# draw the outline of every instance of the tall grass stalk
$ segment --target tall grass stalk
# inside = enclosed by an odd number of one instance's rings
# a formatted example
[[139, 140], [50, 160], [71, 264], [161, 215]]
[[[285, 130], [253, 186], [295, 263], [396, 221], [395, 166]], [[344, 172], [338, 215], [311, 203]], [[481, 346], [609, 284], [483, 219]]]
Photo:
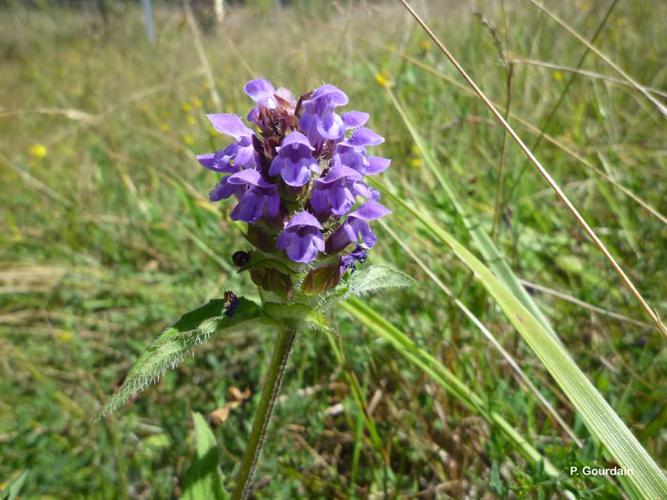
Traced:
[[638, 301], [649, 317], [667, 339], [667, 328], [663, 323], [657, 313], [648, 303], [602, 241], [553, 178], [500, 113], [452, 54], [406, 0], [400, 0], [410, 13], [448, 59], [510, 135], [530, 161], [545, 179], [585, 231], [609, 262]]
[[[565, 153], [573, 159], [587, 168], [613, 186], [663, 223], [667, 225], [667, 217], [641, 197], [607, 174], [569, 146], [549, 134], [540, 132], [540, 128], [510, 110], [507, 116], [524, 127], [530, 133], [536, 136], [542, 135], [542, 138]], [[460, 83], [448, 75], [425, 63], [409, 55], [403, 53], [391, 47], [366, 41], [371, 45], [382, 49], [403, 59], [446, 82], [467, 95], [476, 96], [475, 91]], [[493, 105], [500, 111], [504, 113], [506, 109], [502, 104], [492, 101]], [[518, 63], [513, 58], [511, 63]]]
[[400, 237], [382, 220], [380, 223], [387, 232], [419, 266], [440, 289], [463, 313], [477, 328], [499, 353], [517, 375], [519, 379], [530, 391], [536, 398], [544, 410], [546, 415], [559, 425], [579, 448], [584, 445], [571, 428], [563, 419], [528, 377], [510, 354], [504, 348], [496, 338], [475, 314], [460, 300], [456, 296], [415, 252], [411, 248], [404, 239]]
[[667, 107], [647, 91], [644, 86], [639, 83], [590, 42], [554, 13], [535, 0], [529, 0], [531, 2], [555, 21], [608, 65], [626, 80], [638, 91], [644, 95], [660, 112], [665, 117], [667, 117]]
[[667, 496], [667, 478], [651, 457], [574, 361], [564, 347], [545, 330], [543, 326], [500, 280], [466, 248], [422, 210], [418, 210], [392, 192], [376, 184], [391, 199], [417, 219], [431, 234], [434, 238], [451, 249], [459, 260], [468, 267], [493, 298], [573, 404], [589, 430], [605, 447], [611, 456], [623, 467], [634, 471], [623, 484], [633, 497], [660, 498]]

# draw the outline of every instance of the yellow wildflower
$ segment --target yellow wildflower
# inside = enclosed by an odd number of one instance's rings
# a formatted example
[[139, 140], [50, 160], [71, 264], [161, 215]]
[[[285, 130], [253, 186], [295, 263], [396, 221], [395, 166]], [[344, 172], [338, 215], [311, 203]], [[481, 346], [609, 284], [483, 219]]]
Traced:
[[182, 101], [181, 106], [182, 111], [187, 113], [191, 111], [192, 107], [189, 102], [183, 102]]
[[200, 98], [196, 97], [195, 96], [192, 100], [192, 104], [195, 108], [200, 109], [202, 108], [203, 104], [202, 100]]
[[191, 135], [187, 134], [184, 134], [183, 137], [183, 142], [187, 145], [191, 145], [195, 143], [194, 139]]
[[424, 39], [419, 42], [419, 47], [424, 51], [425, 51], [429, 50], [431, 46], [431, 42], [428, 39]]
[[376, 81], [380, 86], [387, 87], [391, 86], [391, 81], [386, 74], [387, 73], [378, 73], [374, 76]]
[[196, 124], [196, 120], [193, 116], [189, 115], [188, 116], [186, 120], [188, 125], [193, 126]]
[[168, 132], [170, 130], [170, 126], [168, 123], [164, 122], [160, 124], [160, 130], [164, 132]]
[[413, 168], [421, 168], [423, 164], [423, 163], [421, 159], [416, 157], [412, 159], [411, 159], [409, 163], [409, 165]]
[[560, 71], [554, 71], [553, 74], [553, 78], [558, 81], [562, 81], [564, 77], [562, 72]]
[[56, 340], [62, 343], [68, 343], [72, 340], [73, 336], [73, 332], [68, 330], [57, 330], [56, 335]]
[[33, 157], [38, 159], [42, 159], [46, 156], [48, 151], [46, 147], [42, 144], [33, 144], [29, 149], [29, 154]]

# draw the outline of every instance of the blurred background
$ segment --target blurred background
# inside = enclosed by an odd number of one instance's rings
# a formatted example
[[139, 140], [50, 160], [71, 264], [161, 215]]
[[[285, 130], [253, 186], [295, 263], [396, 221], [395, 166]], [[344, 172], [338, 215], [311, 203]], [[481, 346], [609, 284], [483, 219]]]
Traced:
[[[210, 204], [206, 195], [218, 178], [198, 165], [194, 155], [222, 148], [228, 142], [213, 131], [204, 114], [219, 112], [246, 114], [252, 105], [241, 89], [247, 80], [261, 76], [300, 95], [326, 81], [346, 90], [351, 108], [370, 112], [369, 126], [387, 138], [379, 153], [393, 160], [383, 182], [422, 208], [473, 252], [479, 253], [469, 231], [416, 143], [411, 125], [474, 220], [491, 238], [557, 332], [574, 359], [659, 464], [667, 461], [665, 341], [559, 200], [398, 1], [111, 1], [3, 0], [0, 9], [0, 490], [27, 470], [22, 497], [169, 498], [180, 496], [193, 452], [191, 411], [208, 416], [220, 448], [222, 471], [229, 487], [243, 451], [273, 342], [272, 337], [249, 330], [212, 341], [123, 410], [100, 422], [93, 418], [147, 344], [182, 313], [232, 288], [238, 295], [255, 292], [247, 275], [236, 275], [230, 255], [245, 244], [229, 217], [230, 203]], [[568, 486], [587, 498], [621, 498], [618, 480], [591, 477], [552, 479], [541, 464], [524, 460], [514, 444], [486, 418], [496, 411], [561, 471], [572, 465], [611, 465], [540, 362], [467, 269], [399, 207], [388, 203], [395, 211], [377, 231], [380, 239], [370, 261], [394, 265], [418, 279], [416, 287], [367, 299], [366, 303], [402, 331], [481, 398], [482, 408], [473, 409], [343, 310], [330, 314], [338, 350], [325, 335], [313, 333], [298, 338], [256, 480], [256, 498], [550, 497]], [[666, 122], [652, 103], [529, 0], [481, 1], [416, 0], [412, 3], [511, 123], [602, 238], [654, 308], [667, 315]], [[656, 99], [667, 98], [667, 3], [658, 1], [583, 1], [547, 2], [558, 15], [647, 88]], [[503, 355], [467, 318], [441, 285], [468, 307], [507, 351]], [[509, 364], [513, 357], [535, 388], [529, 388]]]

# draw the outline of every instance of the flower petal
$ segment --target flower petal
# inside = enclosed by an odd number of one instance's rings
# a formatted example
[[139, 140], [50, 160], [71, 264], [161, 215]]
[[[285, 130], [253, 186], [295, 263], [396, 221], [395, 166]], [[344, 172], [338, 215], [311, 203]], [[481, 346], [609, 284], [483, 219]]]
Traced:
[[300, 146], [304, 146], [313, 151], [315, 148], [311, 146], [311, 145], [307, 137], [303, 134], [295, 130], [285, 137], [281, 145], [278, 149], [279, 151], [287, 146], [297, 147]]
[[369, 114], [364, 112], [356, 111], [350, 111], [342, 114], [342, 119], [344, 123], [347, 128], [358, 128], [362, 126], [367, 122], [369, 118]]
[[304, 185], [309, 181], [311, 174], [311, 168], [316, 165], [306, 160], [296, 162], [286, 161], [282, 162], [281, 175], [284, 182], [288, 185], [294, 187], [300, 187]]
[[256, 196], [251, 190], [245, 193], [230, 215], [231, 220], [238, 220], [250, 223], [254, 223], [262, 216], [264, 202], [260, 197]]
[[379, 203], [373, 200], [369, 200], [356, 210], [348, 215], [350, 218], [354, 218], [366, 221], [375, 220], [385, 216], [391, 213], [391, 211]]
[[342, 119], [338, 114], [331, 112], [317, 121], [317, 131], [324, 139], [335, 140], [339, 139], [343, 136], [345, 127]]
[[365, 127], [358, 128], [360, 129], [355, 130], [351, 137], [345, 142], [353, 146], [375, 146], [384, 143], [384, 138], [372, 130]]
[[303, 226], [308, 227], [313, 227], [321, 230], [322, 227], [319, 221], [313, 215], [306, 211], [301, 211], [294, 215], [290, 220], [284, 228], [287, 229], [294, 227], [299, 227]]
[[382, 172], [388, 168], [392, 160], [381, 157], [373, 156], [368, 158], [368, 162], [369, 164], [366, 168], [366, 175], [376, 175]]
[[253, 132], [242, 122], [241, 118], [234, 114], [224, 114], [208, 114], [207, 117], [209, 119], [216, 131], [223, 134], [231, 136], [238, 140], [242, 137], [252, 136]]
[[347, 105], [348, 101], [348, 98], [346, 94], [332, 84], [325, 84], [314, 90], [311, 100], [326, 100], [329, 105], [334, 107]]
[[278, 104], [273, 96], [274, 89], [273, 85], [268, 80], [262, 79], [255, 79], [255, 80], [248, 81], [244, 87], [244, 92], [255, 102], [271, 109], [275, 108]]
[[317, 180], [318, 184], [329, 184], [344, 178], [348, 178], [353, 181], [360, 180], [362, 177], [360, 173], [353, 169], [347, 166], [339, 164], [335, 164], [324, 177]]

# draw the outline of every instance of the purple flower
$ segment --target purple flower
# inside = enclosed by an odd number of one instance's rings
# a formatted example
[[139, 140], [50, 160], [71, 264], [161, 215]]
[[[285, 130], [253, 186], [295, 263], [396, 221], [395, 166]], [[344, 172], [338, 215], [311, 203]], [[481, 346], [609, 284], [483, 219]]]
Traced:
[[[313, 144], [319, 144], [326, 140], [338, 140], [342, 138], [346, 128], [350, 128], [339, 115], [334, 112], [334, 108], [348, 104], [348, 96], [333, 85], [325, 84], [316, 89], [309, 98], [304, 100], [302, 104], [303, 113], [300, 122], [300, 127]], [[354, 124], [363, 122], [364, 117], [360, 114], [348, 116], [348, 123]]]
[[277, 248], [284, 250], [289, 258], [295, 262], [306, 263], [310, 262], [315, 259], [318, 253], [324, 251], [324, 241], [321, 234], [322, 226], [315, 217], [306, 211], [302, 211], [294, 215], [286, 225], [276, 241]]
[[278, 104], [274, 96], [275, 89], [271, 83], [264, 79], [255, 79], [255, 80], [248, 81], [244, 87], [244, 92], [256, 103], [270, 109], [276, 108]]
[[357, 245], [352, 252], [342, 257], [340, 263], [340, 274], [344, 273], [347, 269], [352, 268], [351, 272], [354, 272], [356, 268], [356, 263], [364, 263], [368, 256], [367, 250], [359, 245]]
[[[367, 149], [384, 143], [384, 138], [366, 126], [370, 115], [360, 111], [340, 111], [348, 102], [348, 96], [332, 84], [325, 84], [295, 100], [289, 89], [275, 87], [270, 81], [260, 78], [249, 81], [243, 89], [255, 104], [247, 117], [252, 130], [238, 116], [230, 114], [207, 115], [217, 132], [233, 137], [234, 142], [215, 152], [196, 157], [205, 168], [222, 174], [222, 178], [209, 195], [212, 202], [232, 197], [237, 201], [230, 218], [258, 226], [248, 228], [247, 240], [266, 253], [282, 251], [293, 261], [303, 263], [315, 262], [321, 253], [327, 252], [325, 263], [317, 274], [319, 280], [325, 268], [338, 277], [366, 258], [367, 250], [375, 244], [377, 239], [370, 226], [370, 222], [390, 213], [379, 201], [380, 194], [365, 183], [365, 177], [378, 174], [389, 167], [390, 159], [369, 155]], [[261, 287], [272, 287], [276, 284], [260, 279], [262, 268], [254, 270], [254, 281]], [[283, 276], [283, 283], [292, 283], [291, 278]], [[328, 236], [325, 243], [323, 226]]]
[[244, 87], [244, 91], [257, 105], [247, 114], [247, 119], [252, 122], [261, 127], [263, 125], [260, 116], [260, 108], [264, 108], [267, 110], [273, 110], [280, 107], [293, 112], [296, 102], [290, 91], [282, 87], [276, 90], [268, 80], [262, 79], [256, 79], [248, 82]]
[[236, 171], [240, 168], [255, 168], [256, 164], [255, 152], [253, 144], [253, 131], [246, 127], [238, 116], [231, 114], [209, 114], [207, 116], [213, 125], [216, 131], [226, 135], [232, 136], [236, 141], [220, 151], [210, 154], [198, 155], [197, 158], [204, 167], [214, 171], [231, 173]]
[[277, 186], [270, 183], [263, 179], [258, 171], [254, 170], [243, 170], [224, 179], [229, 189], [237, 188], [243, 193], [240, 197], [239, 204], [235, 207], [230, 216], [234, 220], [239, 220], [250, 223], [254, 223], [263, 216], [273, 219], [277, 218], [280, 212], [280, 197], [277, 190]]
[[369, 200], [356, 210], [348, 215], [346, 220], [328, 239], [326, 245], [327, 253], [335, 253], [346, 248], [349, 244], [361, 241], [365, 248], [371, 248], [376, 243], [377, 238], [370, 228], [369, 221], [375, 220], [391, 213], [388, 209], [379, 203], [373, 200]]
[[310, 179], [311, 173], [319, 169], [318, 165], [312, 154], [313, 148], [306, 137], [301, 132], [291, 132], [283, 141], [281, 146], [277, 148], [278, 154], [272, 161], [269, 171], [269, 175], [274, 176], [279, 174], [287, 185], [294, 187], [300, 187], [307, 183]]
[[344, 140], [337, 144], [334, 156], [334, 160], [357, 171], [362, 175], [375, 175], [380, 173], [389, 167], [390, 160], [376, 156], [369, 157], [366, 152], [365, 146], [373, 146], [381, 144], [384, 140], [380, 135], [369, 129], [363, 127], [354, 131], [350, 138]]
[[356, 171], [348, 167], [339, 164], [335, 164], [325, 176], [317, 180], [311, 196], [310, 204], [315, 214], [319, 217], [331, 215], [340, 216], [345, 215], [355, 203], [356, 194], [367, 194], [368, 188], [361, 182], [362, 176]]

